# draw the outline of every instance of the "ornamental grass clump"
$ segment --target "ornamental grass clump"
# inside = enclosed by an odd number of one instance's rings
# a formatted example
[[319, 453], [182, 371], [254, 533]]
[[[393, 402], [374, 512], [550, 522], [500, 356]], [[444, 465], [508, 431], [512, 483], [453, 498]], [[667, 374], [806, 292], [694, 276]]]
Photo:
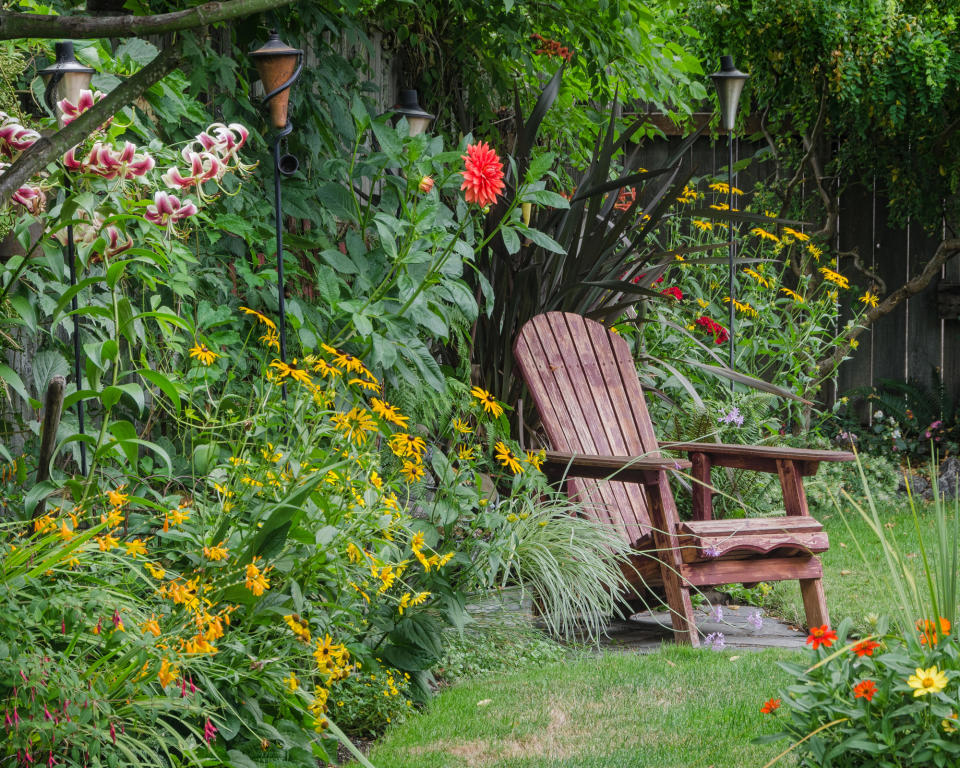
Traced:
[[[850, 636], [852, 621], [846, 618], [835, 630], [827, 625], [811, 628], [807, 642], [814, 656], [813, 664], [780, 664], [797, 682], [761, 706], [762, 713], [776, 717], [780, 731], [762, 738], [766, 741], [788, 738], [793, 742], [772, 764], [794, 750], [801, 756], [801, 765], [829, 768], [879, 768], [925, 766], [952, 766], [960, 764], [960, 640], [956, 628], [960, 550], [960, 502], [954, 501], [951, 508], [938, 494], [928, 510], [919, 510], [911, 493], [908, 500], [913, 512], [921, 569], [919, 581], [892, 539], [887, 537], [861, 466], [865, 506], [843, 491], [843, 506], [835, 499], [842, 515], [848, 507], [864, 518], [877, 540], [870, 548], [879, 547], [883, 557], [867, 556], [866, 542], [854, 540], [878, 589], [886, 589], [900, 599], [894, 617], [879, 619], [872, 634], [857, 639]], [[922, 534], [927, 522], [932, 533]]]

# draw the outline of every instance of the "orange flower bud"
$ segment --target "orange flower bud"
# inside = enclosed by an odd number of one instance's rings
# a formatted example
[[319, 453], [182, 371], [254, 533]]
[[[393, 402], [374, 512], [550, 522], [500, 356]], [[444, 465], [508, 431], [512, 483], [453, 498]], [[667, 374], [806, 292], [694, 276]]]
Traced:
[[433, 189], [434, 185], [434, 180], [429, 176], [423, 176], [419, 183], [419, 190], [424, 193], [429, 193]]

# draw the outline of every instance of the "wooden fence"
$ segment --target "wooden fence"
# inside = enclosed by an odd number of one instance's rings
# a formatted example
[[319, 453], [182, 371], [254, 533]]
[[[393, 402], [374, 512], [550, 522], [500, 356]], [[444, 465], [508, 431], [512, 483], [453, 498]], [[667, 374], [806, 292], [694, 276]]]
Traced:
[[[960, 319], [941, 319], [938, 312], [937, 291], [941, 284], [960, 283], [960, 256], [943, 267], [940, 274], [923, 292], [904, 302], [891, 313], [877, 321], [870, 330], [860, 336], [860, 343], [852, 358], [843, 363], [834, 379], [822, 394], [829, 405], [851, 388], [873, 385], [883, 379], [914, 380], [931, 390], [938, 378], [942, 378], [950, 399], [960, 399]], [[886, 283], [888, 291], [900, 286], [932, 256], [941, 240], [912, 225], [897, 227], [890, 223], [886, 202], [878, 195], [875, 184], [866, 185], [850, 185], [841, 195], [838, 233], [832, 248], [840, 252], [857, 249], [864, 264], [870, 266]], [[688, 151], [686, 160], [691, 163], [699, 175], [712, 174], [725, 180], [728, 155], [726, 138], [714, 139], [704, 137], [697, 141]], [[649, 140], [641, 148], [639, 165], [648, 168], [660, 167], [680, 144], [683, 138], [669, 135], [664, 139]], [[734, 177], [736, 186], [747, 191], [774, 171], [770, 163], [754, 163]], [[735, 161], [754, 155], [761, 145], [735, 141]], [[866, 278], [854, 274], [841, 263], [839, 270], [862, 285]]]

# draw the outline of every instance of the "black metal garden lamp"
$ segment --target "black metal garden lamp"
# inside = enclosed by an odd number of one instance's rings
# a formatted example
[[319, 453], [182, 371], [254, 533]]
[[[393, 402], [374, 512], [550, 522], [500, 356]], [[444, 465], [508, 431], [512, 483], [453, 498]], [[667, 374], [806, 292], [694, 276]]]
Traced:
[[[725, 54], [721, 59], [721, 70], [710, 75], [716, 89], [719, 99], [721, 114], [721, 123], [728, 136], [728, 206], [732, 213], [734, 198], [734, 174], [733, 135], [740, 97], [749, 74], [740, 71], [734, 66], [733, 57]], [[735, 348], [735, 308], [734, 263], [736, 251], [736, 230], [732, 218], [730, 221], [728, 253], [729, 265], [729, 295], [730, 299], [729, 320], [729, 367], [734, 370]], [[731, 391], [735, 383], [731, 381]]]
[[[95, 70], [82, 65], [75, 57], [72, 41], [65, 41], [55, 45], [55, 63], [38, 72], [45, 84], [44, 99], [48, 108], [57, 119], [60, 127], [64, 125], [64, 114], [58, 105], [64, 98], [76, 106], [82, 91], [89, 89]], [[77, 295], [70, 300], [73, 313], [74, 378], [77, 391], [81, 390], [81, 346]], [[67, 243], [65, 259], [68, 265], [71, 287], [75, 287], [77, 279], [75, 245], [72, 224], [68, 224], [66, 230]], [[84, 404], [82, 398], [76, 402], [79, 434], [84, 435]], [[80, 461], [82, 474], [86, 475], [87, 470], [85, 441], [80, 440]], [[64, 191], [69, 192], [69, 182], [65, 180]]]
[[397, 118], [406, 118], [409, 128], [409, 135], [413, 137], [426, 131], [435, 119], [435, 115], [423, 110], [418, 101], [418, 92], [413, 89], [401, 89], [398, 94], [398, 102], [389, 111]]
[[[292, 132], [292, 125], [288, 117], [290, 88], [300, 75], [303, 67], [303, 51], [292, 47], [281, 41], [276, 30], [271, 30], [269, 38], [265, 44], [249, 54], [256, 64], [265, 92], [262, 103], [269, 107], [271, 125], [275, 131], [273, 152], [275, 179], [275, 214], [278, 305], [280, 320], [279, 326], [280, 358], [286, 364], [285, 313], [285, 297], [284, 292], [281, 176], [294, 174], [300, 165], [297, 158], [290, 154], [281, 155], [281, 141]], [[286, 387], [285, 382], [282, 386], [283, 398], [286, 402]]]

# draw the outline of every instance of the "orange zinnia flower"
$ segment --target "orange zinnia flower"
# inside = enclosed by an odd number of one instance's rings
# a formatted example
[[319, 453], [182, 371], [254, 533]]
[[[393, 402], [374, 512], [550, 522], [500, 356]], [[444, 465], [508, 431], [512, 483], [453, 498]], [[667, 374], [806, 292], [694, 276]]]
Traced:
[[812, 646], [815, 651], [822, 645], [829, 648], [837, 638], [837, 634], [829, 628], [829, 625], [825, 624], [819, 627], [811, 627], [809, 636], [806, 641], [807, 644]]
[[873, 652], [876, 648], [880, 647], [880, 643], [874, 641], [866, 640], [860, 642], [853, 646], [851, 650], [859, 657], [868, 656], [872, 656]]
[[868, 702], [871, 701], [877, 690], [875, 682], [871, 680], [864, 680], [854, 686], [853, 691], [856, 698], [865, 698]]
[[935, 624], [932, 620], [918, 620], [916, 623], [916, 630], [921, 633], [920, 638], [921, 645], [937, 645], [941, 634], [944, 638], [949, 635], [951, 628], [951, 623], [947, 618], [940, 617], [939, 622], [939, 636]]
[[495, 202], [498, 195], [504, 190], [503, 173], [503, 166], [494, 150], [484, 142], [467, 146], [466, 150], [467, 154], [461, 157], [465, 160], [465, 168], [461, 190], [465, 190], [465, 199], [467, 203], [474, 202], [482, 207]]
[[781, 699], [777, 698], [778, 699], [771, 698], [764, 703], [761, 707], [760, 712], [764, 714], [769, 714], [773, 712], [778, 709], [781, 705]]

